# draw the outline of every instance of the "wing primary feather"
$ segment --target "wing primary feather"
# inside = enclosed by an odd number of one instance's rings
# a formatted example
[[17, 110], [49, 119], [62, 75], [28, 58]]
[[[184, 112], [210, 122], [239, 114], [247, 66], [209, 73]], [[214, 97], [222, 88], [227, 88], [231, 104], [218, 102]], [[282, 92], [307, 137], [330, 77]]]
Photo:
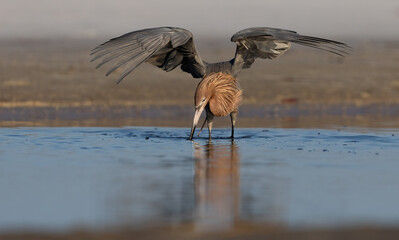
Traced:
[[140, 61], [136, 64], [135, 64], [131, 67], [126, 70], [121, 74], [116, 83], [117, 84], [118, 84], [130, 73], [135, 69], [141, 64], [147, 60], [149, 59], [152, 54], [150, 54], [150, 55], [146, 57]]
[[345, 46], [343, 47], [351, 48], [351, 47], [344, 43], [328, 39], [319, 38], [315, 37], [307, 36], [300, 35], [299, 39], [305, 39], [310, 41], [321, 42], [330, 43], [336, 45]]
[[112, 39], [106, 42], [101, 44], [95, 48], [90, 51], [93, 53], [93, 54], [100, 51], [104, 50], [104, 49], [113, 47], [117, 45], [123, 45], [128, 43], [129, 42], [133, 41], [137, 41], [136, 39], [132, 39], [126, 40], [125, 38], [125, 43], [122, 43], [122, 40], [114, 39]]
[[107, 76], [113, 72], [120, 67], [124, 65], [135, 58], [142, 56], [147, 51], [143, 51], [139, 53], [134, 55], [133, 56], [123, 60], [118, 63], [106, 73], [106, 77]]
[[160, 40], [162, 43], [163, 37], [161, 36], [154, 36], [154, 37], [140, 41], [140, 46], [146, 50], [152, 51], [154, 47], [155, 46], [159, 45]]
[[131, 41], [128, 43], [120, 44], [116, 44], [108, 46], [104, 46], [103, 48], [99, 49], [92, 50], [90, 54], [91, 55], [106, 53], [110, 51], [112, 51], [121, 48], [125, 47], [130, 46], [138, 45], [139, 43], [136, 41]]
[[[318, 49], [324, 51], [328, 51], [334, 53], [338, 50], [330, 47], [329, 47], [317, 44], [311, 42], [301, 41], [292, 41], [295, 43], [309, 47]], [[345, 53], [341, 53], [339, 52], [337, 53], [343, 54]]]
[[[151, 51], [150, 52], [144, 49], [143, 50], [143, 51], [138, 53], [138, 54], [133, 55], [133, 56], [126, 59], [118, 63], [111, 69], [106, 73], [106, 77], [107, 76], [118, 68], [124, 65], [128, 62], [136, 58], [140, 57], [144, 54], [147, 53], [149, 57], [155, 52], [161, 48], [159, 47], [163, 45], [159, 43], [158, 43], [157, 47], [156, 47]], [[140, 65], [140, 64], [141, 63], [137, 64]]]
[[338, 51], [342, 51], [346, 53], [344, 50], [352, 50], [352, 48], [348, 45], [344, 43], [339, 42], [327, 39], [318, 38], [314, 37], [304, 36], [302, 36], [297, 39], [297, 40], [302, 41], [311, 42], [319, 44], [329, 44], [337, 48], [334, 49], [342, 49]]
[[[131, 53], [138, 50], [137, 49], [136, 47], [135, 49], [131, 49], [127, 51], [120, 53], [109, 56], [103, 59], [96, 67], [96, 69], [97, 69], [106, 63], [109, 62], [114, 59], [121, 56]], [[136, 54], [135, 52], [134, 54]]]
[[106, 48], [112, 47], [116, 45], [122, 45], [128, 43], [132, 41], [137, 41], [137, 38], [141, 36], [147, 36], [151, 33], [152, 34], [154, 34], [154, 31], [150, 31], [153, 29], [148, 29], [150, 30], [148, 34], [146, 31], [141, 30], [133, 32], [127, 33], [118, 37], [113, 38], [101, 44], [92, 50], [93, 52], [99, 50]]
[[[104, 51], [94, 58], [92, 61], [94, 61], [99, 58], [109, 53], [116, 52], [114, 51], [122, 50], [126, 48], [132, 47], [136, 45], [143, 47], [147, 49], [147, 47], [143, 44], [148, 44], [146, 43], [149, 42], [157, 42], [155, 41], [159, 39], [159, 36], [155, 36], [147, 39], [138, 40], [136, 39], [135, 38], [133, 43], [122, 45], [122, 46], [115, 49], [111, 49], [117, 45], [121, 45], [118, 43], [113, 44], [113, 46], [104, 46], [104, 48], [102, 49], [97, 49], [97, 50], [92, 52], [91, 55], [99, 52]], [[105, 50], [108, 48], [110, 48], [110, 50]], [[131, 43], [133, 40], [130, 40]], [[146, 42], [143, 41], [147, 41], [148, 42]], [[140, 43], [142, 42], [144, 42], [144, 43]]]
[[318, 47], [327, 48], [331, 50], [337, 51], [345, 54], [349, 54], [346, 52], [350, 50], [350, 49], [340, 45], [331, 44], [327, 43], [322, 43], [311, 41], [300, 40], [296, 41], [292, 41], [294, 42], [302, 44], [304, 43], [311, 44]]
[[336, 49], [327, 48], [326, 46], [321, 46], [307, 42], [301, 41], [292, 41], [294, 42], [298, 44], [299, 44], [310, 47], [324, 51], [326, 51], [343, 57], [348, 53], [341, 51], [339, 51]]
[[117, 48], [109, 49], [105, 51], [100, 53], [94, 57], [91, 61], [92, 62], [106, 55], [115, 53], [116, 52], [125, 50], [129, 48], [131, 48], [139, 45], [137, 44], [139, 43], [131, 43], [133, 44], [129, 44], [122, 47]]
[[[132, 40], [136, 40], [137, 37], [141, 35], [142, 36], [149, 34], [147, 32], [143, 30], [139, 30], [139, 31], [130, 32], [122, 35], [118, 37], [112, 38], [106, 42], [98, 46], [101, 47], [102, 45], [111, 44], [109, 43], [115, 44], [119, 44], [122, 42], [130, 41]], [[150, 31], [151, 33], [153, 32], [151, 31]]]

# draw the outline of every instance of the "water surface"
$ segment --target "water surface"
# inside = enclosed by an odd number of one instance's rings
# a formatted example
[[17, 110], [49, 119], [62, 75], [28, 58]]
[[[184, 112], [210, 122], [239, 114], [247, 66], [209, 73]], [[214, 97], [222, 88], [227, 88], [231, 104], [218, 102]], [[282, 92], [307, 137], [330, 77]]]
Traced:
[[192, 141], [187, 140], [189, 128], [177, 128], [127, 127], [122, 128], [0, 128], [0, 231], [35, 229], [50, 231], [61, 231], [79, 228], [96, 228], [126, 226], [138, 228], [156, 224], [191, 224], [199, 231], [227, 230], [241, 223], [247, 223], [277, 225], [290, 228], [319, 227], [337, 227], [370, 225], [385, 226], [399, 226], [399, 159], [399, 135], [396, 130], [360, 129], [309, 130], [299, 129], [237, 129], [235, 141], [226, 138], [230, 133], [228, 129], [216, 129], [213, 133], [214, 139], [197, 138]]

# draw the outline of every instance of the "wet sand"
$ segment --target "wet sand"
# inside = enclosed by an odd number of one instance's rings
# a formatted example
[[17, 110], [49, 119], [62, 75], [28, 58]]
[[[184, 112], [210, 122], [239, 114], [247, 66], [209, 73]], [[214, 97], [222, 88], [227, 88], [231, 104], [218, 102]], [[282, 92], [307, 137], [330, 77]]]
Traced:
[[40, 234], [36, 233], [16, 234], [6, 234], [0, 237], [1, 240], [81, 240], [85, 239], [96, 240], [128, 240], [132, 239], [157, 240], [185, 240], [190, 239], [194, 240], [207, 239], [211, 240], [222, 239], [251, 240], [266, 239], [277, 240], [289, 240], [293, 239], [304, 240], [316, 240], [323, 239], [330, 240], [334, 239], [345, 240], [352, 240], [356, 239], [367, 240], [396, 240], [399, 235], [399, 230], [395, 229], [356, 228], [344, 230], [322, 230], [292, 231], [282, 230], [274, 227], [256, 226], [243, 227], [242, 229], [226, 233], [196, 234], [189, 230], [190, 226], [186, 227], [154, 228], [147, 230], [136, 231], [132, 230], [126, 230], [98, 232], [78, 231], [66, 234]]
[[[102, 106], [82, 107], [63, 107], [59, 108], [49, 107], [34, 107], [0, 108], [0, 127], [43, 126], [103, 126], [110, 127], [133, 126], [187, 127], [191, 126], [193, 111], [193, 106], [168, 106], [120, 106], [106, 107]], [[300, 105], [251, 105], [247, 104], [240, 107], [237, 127], [318, 128], [328, 128], [350, 126], [354, 127], [393, 128], [399, 127], [399, 105], [393, 104], [387, 104], [356, 106], [328, 105], [330, 106], [304, 104]], [[230, 117], [215, 118], [215, 127], [230, 127]]]

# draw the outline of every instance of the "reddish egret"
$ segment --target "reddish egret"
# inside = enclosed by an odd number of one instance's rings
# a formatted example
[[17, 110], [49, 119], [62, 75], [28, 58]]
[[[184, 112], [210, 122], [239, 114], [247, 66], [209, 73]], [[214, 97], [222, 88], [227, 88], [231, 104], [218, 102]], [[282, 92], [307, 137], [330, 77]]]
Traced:
[[[212, 125], [213, 116], [224, 116], [230, 113], [232, 125], [232, 139], [234, 135], [234, 128], [237, 112], [237, 107], [240, 101], [242, 92], [237, 85], [236, 77], [241, 70], [250, 67], [256, 58], [271, 59], [279, 57], [290, 48], [291, 42], [329, 52], [341, 56], [346, 55], [350, 49], [348, 45], [333, 40], [301, 35], [293, 31], [281, 29], [264, 27], [255, 27], [242, 30], [233, 35], [231, 39], [237, 46], [234, 58], [228, 61], [215, 63], [208, 63], [202, 60], [195, 46], [192, 33], [185, 29], [173, 27], [159, 27], [130, 32], [110, 40], [93, 49], [91, 53], [94, 57], [92, 61], [101, 59], [97, 68], [109, 62], [113, 62], [111, 69], [105, 74], [108, 75], [121, 67], [126, 67], [123, 73], [118, 77], [117, 84], [143, 62], [148, 62], [168, 72], [179, 66], [184, 71], [191, 74], [195, 78], [203, 78], [196, 90], [195, 102], [196, 110], [190, 136], [191, 140], [201, 112], [205, 109], [207, 114], [204, 124], [208, 122], [209, 138]], [[230, 90], [219, 90], [225, 87]], [[221, 72], [225, 74], [211, 74]], [[211, 83], [209, 87], [204, 83]]]

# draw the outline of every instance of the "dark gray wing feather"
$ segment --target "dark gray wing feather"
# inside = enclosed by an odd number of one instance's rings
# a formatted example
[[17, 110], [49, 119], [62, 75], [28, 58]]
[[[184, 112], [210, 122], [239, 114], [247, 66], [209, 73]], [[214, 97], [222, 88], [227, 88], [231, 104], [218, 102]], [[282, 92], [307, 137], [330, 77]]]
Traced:
[[233, 68], [249, 68], [256, 58], [269, 59], [273, 59], [278, 57], [285, 53], [290, 47], [290, 43], [295, 43], [325, 51], [341, 56], [347, 55], [351, 48], [344, 43], [327, 39], [301, 35], [293, 31], [281, 29], [264, 27], [257, 27], [255, 28], [250, 28], [242, 30], [232, 36], [231, 41], [237, 44], [236, 56]]
[[91, 53], [94, 57], [91, 61], [101, 60], [97, 66], [97, 69], [107, 63], [112, 63], [113, 65], [107, 73], [107, 76], [119, 68], [124, 67], [124, 71], [119, 77], [117, 81], [118, 83], [136, 68], [144, 62], [150, 63], [166, 71], [170, 71], [180, 65], [182, 70], [191, 74], [194, 78], [202, 77], [205, 73], [206, 63], [202, 61], [195, 47], [191, 32], [182, 28], [168, 27], [155, 28], [145, 29], [128, 33], [116, 38], [110, 40], [93, 49]]

